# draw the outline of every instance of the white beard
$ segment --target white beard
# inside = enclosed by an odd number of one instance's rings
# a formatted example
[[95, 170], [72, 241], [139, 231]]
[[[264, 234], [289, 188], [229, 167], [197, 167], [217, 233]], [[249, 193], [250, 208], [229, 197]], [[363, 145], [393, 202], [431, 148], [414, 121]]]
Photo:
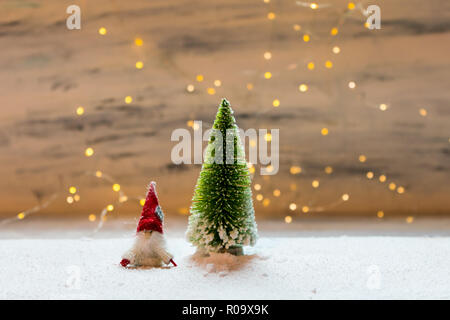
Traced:
[[139, 266], [146, 266], [159, 267], [163, 264], [169, 264], [173, 256], [166, 251], [166, 243], [164, 235], [162, 233], [155, 231], [147, 232], [149, 231], [141, 231], [137, 233], [133, 247], [123, 255], [122, 259], [127, 259], [130, 261], [130, 265]]

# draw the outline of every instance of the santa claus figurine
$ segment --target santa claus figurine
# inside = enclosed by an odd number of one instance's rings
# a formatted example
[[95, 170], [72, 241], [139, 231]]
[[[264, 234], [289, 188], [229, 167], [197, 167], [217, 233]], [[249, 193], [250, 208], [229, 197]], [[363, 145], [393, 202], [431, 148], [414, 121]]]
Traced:
[[166, 244], [165, 238], [163, 232], [163, 224], [164, 216], [158, 201], [156, 190], [156, 183], [152, 181], [149, 186], [144, 207], [137, 227], [137, 232], [135, 242], [132, 248], [123, 255], [121, 263], [122, 267], [133, 266], [144, 266], [159, 267], [166, 264], [172, 263], [174, 267], [178, 265], [173, 261], [173, 256], [165, 250]]

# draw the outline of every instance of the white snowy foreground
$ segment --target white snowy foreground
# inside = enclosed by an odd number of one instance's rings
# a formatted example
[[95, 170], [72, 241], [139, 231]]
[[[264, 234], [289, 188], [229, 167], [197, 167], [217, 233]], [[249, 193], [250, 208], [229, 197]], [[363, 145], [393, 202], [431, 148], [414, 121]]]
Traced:
[[117, 236], [109, 238], [47, 239], [0, 239], [0, 298], [5, 299], [329, 299], [450, 299], [450, 238], [443, 236], [432, 237], [422, 236], [340, 236], [296, 237], [262, 236], [254, 248], [247, 248], [245, 256], [216, 255], [208, 258], [191, 258], [195, 251], [178, 232], [168, 238], [169, 250], [174, 254], [178, 267], [151, 269], [124, 269], [119, 264], [123, 252], [130, 247], [132, 240], [130, 233], [117, 232]]

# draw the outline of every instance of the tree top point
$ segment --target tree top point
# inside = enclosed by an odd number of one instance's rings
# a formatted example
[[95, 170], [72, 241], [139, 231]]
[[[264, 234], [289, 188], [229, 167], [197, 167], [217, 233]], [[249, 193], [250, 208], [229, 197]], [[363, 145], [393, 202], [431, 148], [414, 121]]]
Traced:
[[230, 105], [229, 101], [225, 98], [223, 98], [221, 102], [221, 106], [224, 107], [230, 107]]

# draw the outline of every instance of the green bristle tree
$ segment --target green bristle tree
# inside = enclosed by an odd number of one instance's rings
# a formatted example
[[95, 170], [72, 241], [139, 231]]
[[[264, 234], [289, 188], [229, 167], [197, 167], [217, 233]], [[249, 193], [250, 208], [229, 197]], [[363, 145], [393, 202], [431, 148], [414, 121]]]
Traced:
[[242, 245], [252, 245], [256, 242], [257, 234], [252, 198], [250, 174], [245, 159], [245, 152], [240, 140], [239, 131], [229, 102], [224, 98], [219, 107], [207, 147], [204, 161], [194, 193], [192, 206], [191, 206], [187, 236], [190, 242], [196, 246], [202, 253], [217, 252], [227, 252], [235, 254], [242, 254]]

